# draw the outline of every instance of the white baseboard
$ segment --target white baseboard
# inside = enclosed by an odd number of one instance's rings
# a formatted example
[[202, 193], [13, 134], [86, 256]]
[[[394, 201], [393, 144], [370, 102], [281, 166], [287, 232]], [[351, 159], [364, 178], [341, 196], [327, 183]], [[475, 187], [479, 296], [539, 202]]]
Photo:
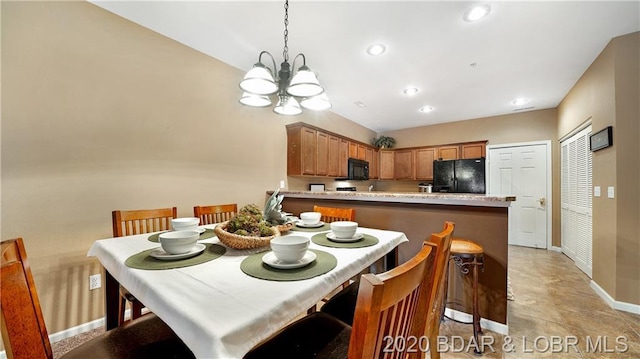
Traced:
[[551, 246], [549, 249], [549, 250], [557, 252], [562, 253], [562, 248], [560, 247], [555, 246]]
[[[493, 321], [487, 319], [481, 318], [480, 325], [483, 329], [487, 329], [503, 335], [508, 335], [508, 325], [507, 325]], [[472, 322], [473, 318], [474, 317], [470, 314], [449, 308], [445, 308], [445, 314], [446, 316], [455, 320], [465, 322]], [[472, 334], [473, 329], [471, 325], [469, 325]]]
[[627, 312], [635, 314], [640, 314], [640, 305], [618, 301], [617, 301], [612, 297], [602, 288], [598, 285], [595, 281], [591, 280], [590, 285], [593, 290], [612, 308], [618, 310]]

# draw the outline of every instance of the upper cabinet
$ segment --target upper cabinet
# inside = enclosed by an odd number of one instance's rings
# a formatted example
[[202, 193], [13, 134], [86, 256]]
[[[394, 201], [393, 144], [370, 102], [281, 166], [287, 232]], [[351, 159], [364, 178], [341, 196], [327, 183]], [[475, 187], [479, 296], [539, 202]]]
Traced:
[[316, 175], [317, 148], [317, 130], [303, 127], [287, 128], [287, 173], [290, 175]]
[[396, 151], [390, 150], [379, 150], [379, 179], [384, 180], [390, 179], [394, 179], [394, 152]]
[[379, 179], [410, 180], [433, 180], [433, 161], [438, 159], [447, 160], [464, 159], [485, 157], [485, 153], [486, 141], [480, 141], [467, 143], [435, 146], [382, 150], [380, 152], [380, 166]]
[[314, 176], [347, 177], [347, 158], [356, 158], [369, 162], [369, 179], [394, 180], [433, 180], [433, 161], [439, 159], [447, 160], [476, 158], [485, 157], [487, 141], [481, 141], [433, 146], [379, 150], [372, 146], [300, 122], [287, 125], [287, 176]]
[[485, 157], [486, 155], [486, 142], [477, 142], [471, 143], [461, 144], [461, 159], [469, 159]]
[[410, 150], [394, 150], [394, 179], [414, 179], [414, 151], [409, 149]]
[[347, 177], [347, 161], [349, 157], [370, 161], [370, 178], [377, 178], [377, 160], [373, 153], [377, 154], [377, 150], [373, 147], [327, 131], [302, 123], [287, 124], [287, 176], [314, 176]]
[[436, 158], [437, 148], [433, 147], [429, 147], [427, 148], [420, 148], [415, 150], [415, 179], [423, 180], [424, 179], [433, 179], [433, 162]]
[[457, 145], [453, 145], [449, 146], [442, 146], [438, 147], [438, 155], [437, 159], [446, 160], [450, 160], [459, 159], [460, 147]]

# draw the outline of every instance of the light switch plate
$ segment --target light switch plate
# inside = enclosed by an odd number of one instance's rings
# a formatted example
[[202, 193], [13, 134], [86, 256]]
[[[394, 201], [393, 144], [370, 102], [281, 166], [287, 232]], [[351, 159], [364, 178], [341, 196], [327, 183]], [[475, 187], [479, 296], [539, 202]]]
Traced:
[[600, 186], [594, 186], [593, 191], [594, 191], [593, 195], [595, 196], [593, 197], [600, 197], [601, 195], [601, 190]]
[[607, 194], [608, 198], [614, 198], [614, 188], [613, 186], [609, 186], [607, 189]]

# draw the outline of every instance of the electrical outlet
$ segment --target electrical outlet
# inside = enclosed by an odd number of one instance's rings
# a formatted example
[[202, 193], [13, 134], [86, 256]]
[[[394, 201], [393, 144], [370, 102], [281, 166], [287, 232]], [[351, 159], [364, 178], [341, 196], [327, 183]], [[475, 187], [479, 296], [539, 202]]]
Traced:
[[89, 278], [89, 289], [92, 290], [97, 289], [101, 287], [101, 274], [94, 274], [96, 275], [91, 275]]

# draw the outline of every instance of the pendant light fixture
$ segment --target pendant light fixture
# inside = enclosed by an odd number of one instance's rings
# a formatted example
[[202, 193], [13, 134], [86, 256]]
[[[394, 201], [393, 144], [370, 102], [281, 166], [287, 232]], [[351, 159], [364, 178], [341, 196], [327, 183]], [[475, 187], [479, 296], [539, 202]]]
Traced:
[[[306, 64], [305, 54], [299, 53], [294, 59], [292, 65], [289, 64], [288, 47], [288, 0], [286, 0], [284, 7], [285, 11], [284, 22], [284, 43], [283, 56], [284, 60], [281, 65], [276, 78], [273, 77], [277, 69], [274, 57], [267, 51], [260, 52], [258, 61], [239, 84], [244, 93], [238, 101], [244, 105], [255, 107], [269, 107], [272, 103], [270, 96], [276, 94], [278, 101], [273, 111], [282, 115], [296, 115], [302, 113], [302, 107], [312, 110], [324, 110], [331, 107], [329, 100], [324, 92], [324, 88], [320, 85], [316, 75]], [[268, 55], [273, 65], [273, 70], [262, 62], [262, 55]], [[302, 64], [292, 78], [292, 69], [295, 69], [295, 63], [301, 57]]]

